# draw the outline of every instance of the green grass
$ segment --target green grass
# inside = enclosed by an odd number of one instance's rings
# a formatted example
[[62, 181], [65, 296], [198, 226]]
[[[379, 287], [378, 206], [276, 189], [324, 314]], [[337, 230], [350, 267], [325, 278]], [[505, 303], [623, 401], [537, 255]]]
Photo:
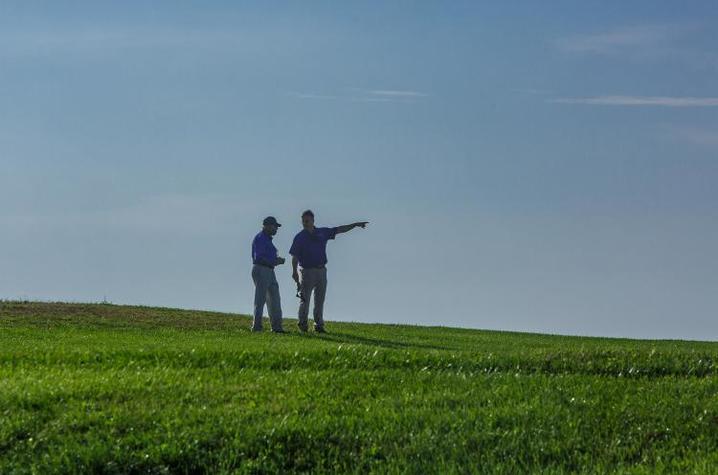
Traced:
[[584, 338], [412, 326], [329, 323], [329, 334], [250, 334], [248, 317], [218, 313], [109, 305], [0, 302], [0, 473], [275, 473], [279, 472], [500, 473], [546, 472], [711, 473], [718, 471], [718, 343]]

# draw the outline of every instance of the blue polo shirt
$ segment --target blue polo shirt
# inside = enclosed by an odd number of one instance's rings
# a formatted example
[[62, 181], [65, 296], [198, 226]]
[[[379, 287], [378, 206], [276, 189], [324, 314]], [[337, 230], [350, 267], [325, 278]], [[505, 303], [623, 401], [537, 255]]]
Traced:
[[272, 241], [272, 237], [268, 235], [265, 232], [261, 231], [254, 237], [252, 244], [252, 258], [254, 264], [260, 264], [273, 267], [276, 265], [277, 257], [278, 255], [277, 250]]
[[326, 248], [328, 240], [335, 238], [337, 233], [336, 228], [315, 228], [313, 234], [304, 229], [296, 235], [291, 246], [289, 253], [298, 259], [299, 265], [303, 268], [314, 268], [323, 266], [327, 263]]

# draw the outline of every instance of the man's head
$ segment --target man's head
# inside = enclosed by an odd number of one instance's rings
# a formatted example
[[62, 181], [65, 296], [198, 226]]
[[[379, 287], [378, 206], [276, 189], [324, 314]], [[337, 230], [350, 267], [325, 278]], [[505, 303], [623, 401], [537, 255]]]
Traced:
[[267, 216], [263, 221], [263, 231], [267, 234], [271, 236], [276, 235], [278, 229], [282, 225], [277, 222], [276, 218], [272, 216]]
[[313, 230], [314, 226], [314, 213], [310, 210], [306, 210], [301, 214], [303, 228], [310, 231]]

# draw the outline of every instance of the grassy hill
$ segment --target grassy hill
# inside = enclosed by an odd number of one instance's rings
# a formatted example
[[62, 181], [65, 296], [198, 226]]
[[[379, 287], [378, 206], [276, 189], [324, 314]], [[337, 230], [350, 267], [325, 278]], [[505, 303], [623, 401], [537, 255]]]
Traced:
[[[606, 472], [652, 473], [656, 471], [714, 473], [718, 470], [718, 343], [583, 338], [412, 326], [329, 323], [328, 334], [250, 334], [247, 316], [171, 309], [104, 305], [0, 302], [0, 473], [190, 473], [373, 472], [437, 473]], [[293, 320], [285, 326], [294, 331]]]

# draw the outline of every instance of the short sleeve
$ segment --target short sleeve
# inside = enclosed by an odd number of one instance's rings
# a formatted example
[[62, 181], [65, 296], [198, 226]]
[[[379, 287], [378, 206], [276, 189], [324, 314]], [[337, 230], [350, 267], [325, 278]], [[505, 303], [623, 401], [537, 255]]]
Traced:
[[298, 257], [301, 252], [301, 245], [299, 235], [296, 235], [293, 240], [293, 242], [290, 248], [289, 253], [291, 255], [295, 257]]
[[337, 228], [335, 227], [331, 227], [333, 228], [326, 228], [327, 232], [327, 238], [328, 240], [333, 239], [335, 239], [337, 232]]

